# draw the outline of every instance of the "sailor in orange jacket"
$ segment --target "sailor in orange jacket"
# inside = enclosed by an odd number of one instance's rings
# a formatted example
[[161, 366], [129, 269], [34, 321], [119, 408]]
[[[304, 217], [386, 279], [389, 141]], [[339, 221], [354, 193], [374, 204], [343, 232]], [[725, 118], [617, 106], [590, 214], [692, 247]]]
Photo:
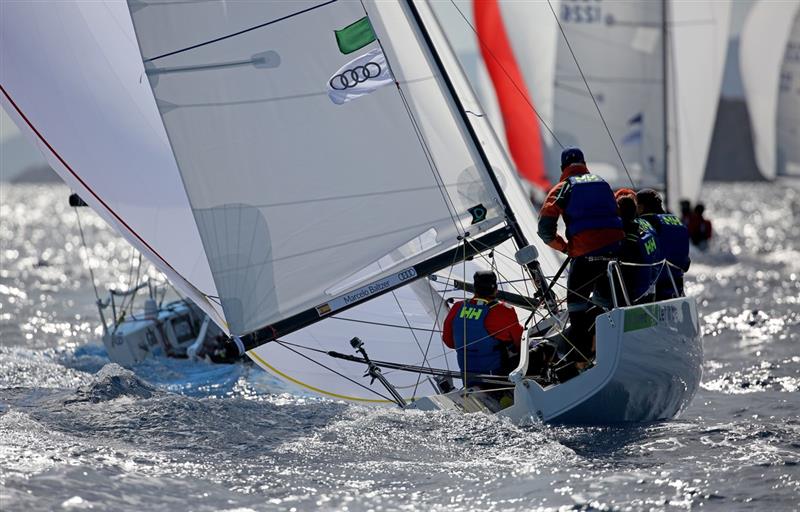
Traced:
[[[497, 286], [497, 275], [492, 271], [479, 271], [474, 274], [475, 293], [473, 298], [466, 301], [459, 301], [453, 304], [443, 325], [442, 339], [446, 346], [457, 351], [459, 366], [462, 372], [497, 375], [507, 375], [516, 365], [516, 361], [511, 361], [509, 357], [510, 353], [519, 351], [523, 328], [519, 323], [515, 310], [510, 306], [496, 300]], [[467, 378], [467, 386], [472, 384]]]
[[[588, 172], [583, 154], [579, 148], [568, 148], [561, 153], [561, 166], [562, 174], [559, 181], [549, 192], [540, 213], [538, 231], [540, 238], [551, 247], [570, 256], [572, 260], [569, 271], [567, 301], [571, 327], [570, 340], [580, 353], [575, 355], [581, 360], [590, 357], [592, 350], [590, 333], [594, 316], [588, 312], [592, 303], [609, 306], [610, 287], [606, 274], [608, 262], [616, 259], [624, 233], [612, 189], [602, 178]], [[566, 241], [557, 231], [558, 217], [563, 217], [566, 227]]]

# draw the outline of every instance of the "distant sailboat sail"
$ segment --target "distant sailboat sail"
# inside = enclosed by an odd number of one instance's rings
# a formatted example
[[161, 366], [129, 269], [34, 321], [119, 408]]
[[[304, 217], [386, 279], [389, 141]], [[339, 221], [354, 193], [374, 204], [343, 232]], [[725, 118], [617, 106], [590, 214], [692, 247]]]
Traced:
[[731, 10], [731, 0], [684, 1], [666, 0], [669, 8], [668, 30], [669, 52], [669, 104], [667, 116], [670, 126], [668, 139], [669, 161], [669, 172], [667, 178], [667, 194], [671, 209], [677, 212], [681, 198], [696, 202], [699, 198], [715, 124], [729, 39]]
[[788, 176], [800, 176], [800, 9], [798, 7], [791, 33], [785, 48], [779, 87], [777, 125], [778, 174]]
[[217, 292], [197, 229], [149, 87], [146, 82], [128, 11], [124, 3], [110, 2], [4, 2], [0, 19], [0, 47], [2, 66], [2, 105], [24, 133], [35, 142], [58, 175], [111, 225], [222, 327], [226, 328], [225, 316], [215, 297]]
[[[730, 1], [700, 2], [640, 2], [618, 1], [591, 2], [565, 0], [551, 3], [582, 68], [635, 185], [665, 189], [673, 210], [681, 198], [697, 199], [713, 130], [726, 50]], [[562, 149], [547, 133], [552, 127], [561, 146], [578, 145], [584, 149], [592, 169], [610, 180], [615, 186], [630, 186], [630, 181], [601, 120], [550, 8], [546, 2], [508, 2], [499, 4], [502, 20], [525, 80], [513, 82], [523, 91], [527, 84], [542, 122], [541, 128], [549, 151], [550, 180], [558, 178], [557, 154]], [[496, 42], [478, 29], [476, 36], [482, 41], [483, 58], [478, 61], [478, 83], [484, 105], [500, 132], [508, 129], [509, 120], [493, 114], [500, 92], [496, 87], [499, 80], [512, 81], [508, 69], [500, 77], [492, 76], [494, 87], [487, 92], [480, 73], [486, 61], [504, 52], [492, 50]], [[475, 17], [494, 2], [474, 1]]]
[[474, 3], [474, 15], [478, 38], [484, 43], [479, 45], [484, 64], [487, 68], [492, 81], [502, 115], [505, 135], [510, 152], [522, 177], [538, 188], [546, 191], [550, 185], [545, 166], [543, 143], [539, 129], [539, 122], [533, 109], [530, 96], [506, 31], [503, 17], [498, 0], [482, 0]]
[[[755, 150], [756, 162], [762, 175], [769, 180], [776, 176], [778, 167], [777, 163], [778, 129], [777, 121], [779, 96], [781, 92], [782, 68], [786, 67], [786, 57], [794, 54], [787, 51], [800, 8], [800, 2], [770, 2], [761, 0], [752, 6], [743, 26], [740, 42], [740, 65], [743, 84], [748, 107]], [[783, 96], [785, 102], [791, 96]]]

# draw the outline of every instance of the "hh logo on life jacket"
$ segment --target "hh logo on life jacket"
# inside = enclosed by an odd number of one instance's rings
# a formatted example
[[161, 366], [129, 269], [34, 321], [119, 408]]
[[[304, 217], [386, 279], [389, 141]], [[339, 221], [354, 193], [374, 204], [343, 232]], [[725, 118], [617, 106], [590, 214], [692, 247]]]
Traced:
[[460, 314], [460, 318], [464, 319], [465, 318], [469, 320], [476, 320], [480, 319], [483, 311], [482, 309], [466, 306], [462, 308]]

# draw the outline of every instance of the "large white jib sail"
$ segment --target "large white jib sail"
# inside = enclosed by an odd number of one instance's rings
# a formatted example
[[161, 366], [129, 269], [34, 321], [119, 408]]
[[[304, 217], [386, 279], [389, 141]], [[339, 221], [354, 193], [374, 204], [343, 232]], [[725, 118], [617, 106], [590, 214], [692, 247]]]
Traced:
[[[190, 203], [230, 332], [244, 336], [248, 349], [361, 304], [367, 312], [375, 297], [514, 237], [517, 246], [535, 238], [535, 215], [490, 129], [477, 110], [464, 107], [459, 97], [467, 82], [449, 74], [457, 66], [425, 3], [330, 1], [292, 2], [128, 2], [146, 72]], [[334, 377], [310, 360], [320, 355], [288, 356], [290, 344], [269, 343], [249, 352], [267, 370], [319, 392], [322, 373], [327, 386]], [[365, 391], [340, 375], [336, 390], [321, 390], [335, 396], [360, 399]], [[314, 339], [321, 352], [330, 351], [330, 335], [321, 328], [296, 334]], [[364, 365], [340, 363], [347, 376], [363, 373]], [[554, 274], [558, 263], [548, 254], [543, 260], [544, 274]], [[426, 349], [400, 361], [427, 364]], [[425, 291], [416, 293], [419, 314], [432, 314], [419, 299]], [[390, 295], [397, 309], [403, 308], [398, 296]], [[341, 352], [347, 339], [334, 339]], [[410, 352], [407, 344], [394, 352]]]

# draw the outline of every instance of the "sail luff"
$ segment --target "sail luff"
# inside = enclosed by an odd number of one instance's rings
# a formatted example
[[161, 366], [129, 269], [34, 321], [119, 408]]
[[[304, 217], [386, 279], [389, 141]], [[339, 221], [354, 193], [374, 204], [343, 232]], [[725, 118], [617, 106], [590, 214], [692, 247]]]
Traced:
[[478, 152], [487, 173], [495, 190], [503, 205], [505, 214], [509, 225], [512, 230], [514, 238], [521, 248], [528, 245], [528, 239], [517, 223], [515, 214], [500, 184], [490, 161], [483, 148], [467, 115], [466, 110], [457, 93], [439, 56], [426, 27], [422, 20], [415, 4], [415, 0], [406, 0], [409, 7], [436, 63], [443, 79], [456, 105], [464, 125], [467, 129]]

